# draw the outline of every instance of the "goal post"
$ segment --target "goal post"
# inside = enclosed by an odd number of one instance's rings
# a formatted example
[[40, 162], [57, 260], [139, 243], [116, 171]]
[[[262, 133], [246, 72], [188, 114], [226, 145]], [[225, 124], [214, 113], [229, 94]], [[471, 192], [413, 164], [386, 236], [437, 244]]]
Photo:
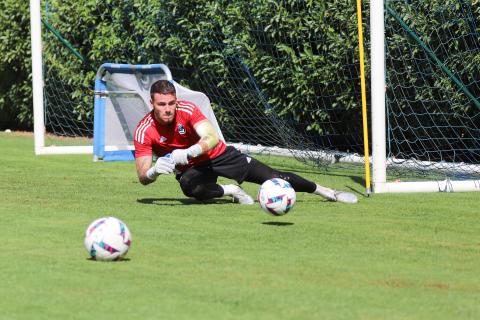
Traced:
[[384, 50], [385, 37], [384, 30], [384, 0], [372, 0], [370, 3], [370, 38], [371, 48], [370, 52], [371, 56], [371, 116], [372, 126], [371, 130], [372, 134], [372, 178], [373, 192], [380, 192], [382, 184], [386, 183], [386, 133], [385, 90], [386, 86], [385, 77], [386, 71], [385, 67]]
[[42, 29], [41, 10], [41, 0], [30, 0], [31, 57], [32, 61], [32, 88], [33, 110], [34, 134], [34, 150], [36, 155], [73, 154], [92, 154], [93, 150], [93, 145], [62, 146], [46, 146], [45, 143], [46, 130], [45, 125], [44, 84], [43, 61]]
[[[386, 126], [389, 119], [387, 103], [385, 92], [389, 89], [386, 81], [388, 74], [386, 67], [385, 55], [389, 53], [385, 48], [389, 46], [385, 41], [385, 17], [388, 11], [406, 32], [408, 37], [415, 37], [413, 42], [420, 46], [439, 68], [451, 78], [457, 86], [460, 82], [422, 41], [413, 32], [396, 14], [383, 0], [371, 0], [370, 5], [371, 64], [371, 110], [372, 132], [372, 181], [374, 193], [398, 193], [421, 192], [457, 192], [480, 191], [480, 180], [478, 176], [480, 169], [478, 162], [471, 164], [460, 162], [447, 162], [441, 159], [437, 161], [431, 161], [408, 159], [400, 159], [387, 154], [386, 149], [390, 142], [387, 138], [387, 132], [391, 132], [392, 128]], [[402, 179], [397, 179], [393, 181], [387, 181], [387, 167], [398, 167], [404, 169], [410, 168], [414, 170], [417, 166], [425, 168], [432, 168], [432, 172], [452, 172], [451, 176], [435, 177], [430, 180], [425, 178], [419, 181], [409, 181]], [[478, 103], [465, 86], [460, 85], [461, 91], [474, 100], [474, 104], [478, 107]], [[474, 124], [474, 131], [478, 132], [479, 120]], [[455, 176], [467, 176], [467, 179], [455, 180]], [[472, 138], [477, 140], [477, 154], [480, 135]], [[468, 173], [472, 173], [474, 178], [468, 178]]]
[[44, 133], [45, 131], [43, 118], [44, 114], [43, 103], [43, 83], [42, 60], [41, 22], [40, 7], [40, 0], [30, 0], [30, 16], [31, 38], [32, 77], [32, 91], [34, 119], [34, 135], [35, 153], [40, 155], [44, 145]]

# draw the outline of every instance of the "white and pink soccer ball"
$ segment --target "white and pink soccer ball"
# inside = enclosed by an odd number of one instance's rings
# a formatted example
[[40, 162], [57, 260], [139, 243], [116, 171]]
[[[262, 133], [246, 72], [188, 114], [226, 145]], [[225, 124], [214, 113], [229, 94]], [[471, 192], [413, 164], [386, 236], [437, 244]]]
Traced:
[[106, 261], [116, 260], [124, 257], [127, 253], [131, 244], [131, 234], [126, 224], [120, 220], [114, 217], [102, 217], [92, 222], [88, 227], [85, 233], [84, 245], [91, 258], [95, 260]]
[[285, 215], [287, 213], [292, 209], [296, 199], [296, 195], [295, 191], [292, 187], [289, 182], [279, 178], [274, 178], [264, 182], [261, 186], [258, 193], [258, 200], [262, 209], [266, 212], [272, 215], [277, 216]]

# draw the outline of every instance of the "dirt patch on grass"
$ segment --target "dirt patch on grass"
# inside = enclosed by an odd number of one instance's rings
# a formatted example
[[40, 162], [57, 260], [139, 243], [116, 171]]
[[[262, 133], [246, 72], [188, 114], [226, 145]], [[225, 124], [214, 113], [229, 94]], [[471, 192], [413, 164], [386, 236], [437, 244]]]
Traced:
[[423, 286], [427, 288], [440, 289], [448, 289], [451, 287], [447, 284], [441, 283], [428, 283]]
[[378, 280], [373, 283], [377, 286], [395, 288], [409, 288], [420, 287], [432, 289], [448, 290], [451, 287], [447, 284], [443, 283], [423, 283], [425, 284], [415, 282], [413, 281], [401, 279], [386, 279], [384, 280]]

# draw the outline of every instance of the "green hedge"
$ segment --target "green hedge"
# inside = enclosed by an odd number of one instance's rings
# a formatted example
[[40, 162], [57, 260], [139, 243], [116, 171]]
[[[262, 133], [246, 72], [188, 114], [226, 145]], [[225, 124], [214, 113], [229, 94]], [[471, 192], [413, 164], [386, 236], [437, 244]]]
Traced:
[[29, 5], [28, 1], [4, 0], [0, 2], [0, 106], [0, 129], [10, 128], [15, 129], [32, 129], [32, 124], [31, 80], [30, 37]]
[[[83, 63], [63, 46], [60, 50], [53, 34], [44, 32], [49, 40], [45, 47], [47, 60], [46, 74], [68, 79], [68, 95], [79, 100], [74, 107], [77, 120], [92, 119], [91, 91], [96, 68], [106, 61], [128, 63], [167, 63], [174, 71], [174, 75], [192, 87], [219, 98], [234, 95], [232, 84], [225, 83], [224, 79], [232, 79], [233, 66], [246, 77], [250, 74], [276, 113], [291, 121], [309, 124], [304, 129], [322, 134], [327, 130], [325, 124], [342, 113], [342, 119], [358, 119], [360, 115], [356, 10], [354, 1], [341, 0], [321, 1], [269, 1], [265, 0], [209, 1], [178, 0], [158, 1], [139, 0], [135, 1], [52, 0], [47, 3], [47, 13], [43, 18], [54, 27], [87, 59], [88, 63]], [[28, 2], [5, 0], [0, 3], [1, 22], [0, 57], [1, 84], [0, 89], [0, 110], [2, 114], [2, 126], [13, 121], [18, 128], [32, 128], [30, 75], [29, 26]], [[434, 44], [440, 40], [445, 52], [453, 51], [463, 44], [460, 34], [464, 29], [439, 10], [436, 21], [432, 21], [421, 15], [412, 15], [407, 1], [390, 1], [390, 5], [416, 30]], [[477, 81], [468, 80], [478, 71], [478, 47], [455, 60], [447, 60], [475, 94], [479, 94]], [[435, 99], [445, 101], [445, 93], [458, 95], [451, 107], [467, 111], [472, 107], [444, 76], [429, 81], [437, 81], [434, 85], [448, 87], [447, 92], [420, 90], [412, 94], [418, 99]], [[434, 0], [423, 3], [424, 10], [434, 11], [439, 7], [464, 5], [462, 0]], [[401, 73], [399, 83], [414, 84], [418, 81], [414, 73]], [[232, 122], [228, 111], [217, 105], [223, 123]], [[429, 27], [436, 22], [443, 26], [437, 40]], [[471, 28], [480, 25], [477, 12], [472, 10]], [[360, 129], [361, 121], [344, 124], [345, 129]], [[368, 14], [364, 13], [365, 30], [368, 30]], [[393, 36], [393, 47], [403, 45]], [[410, 58], [413, 53], [405, 51], [403, 59]], [[401, 71], [403, 58], [396, 61]], [[328, 109], [319, 108], [319, 100]], [[245, 96], [254, 103], [255, 96]], [[245, 78], [238, 86], [251, 80]]]

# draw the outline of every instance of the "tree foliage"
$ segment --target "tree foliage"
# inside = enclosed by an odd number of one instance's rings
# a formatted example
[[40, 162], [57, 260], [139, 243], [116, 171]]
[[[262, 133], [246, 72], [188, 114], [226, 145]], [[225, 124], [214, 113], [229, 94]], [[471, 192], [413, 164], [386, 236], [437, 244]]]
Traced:
[[32, 124], [31, 107], [31, 77], [30, 72], [31, 68], [30, 49], [29, 24], [28, 2], [24, 1], [5, 0], [0, 2], [0, 75], [0, 128], [20, 128], [22, 129], [31, 128]]
[[[48, 81], [50, 76], [65, 79], [68, 96], [78, 100], [72, 111], [78, 120], [92, 117], [92, 91], [95, 71], [103, 62], [140, 63], [165, 63], [171, 67], [176, 78], [214, 98], [217, 113], [225, 125], [233, 123], [231, 109], [223, 97], [235, 98], [244, 86], [252, 86], [259, 89], [256, 96], [246, 94], [243, 98], [255, 105], [260, 94], [275, 112], [290, 121], [302, 124], [306, 130], [322, 134], [329, 130], [324, 124], [332, 121], [343, 122], [344, 129], [361, 128], [360, 117], [360, 96], [356, 10], [354, 2], [343, 0], [319, 1], [223, 0], [219, 1], [169, 0], [162, 1], [144, 0], [129, 1], [111, 0], [50, 0], [41, 4], [46, 9], [42, 18], [57, 30], [87, 61], [82, 62], [51, 33], [44, 30], [45, 38], [45, 63], [46, 85], [59, 85]], [[456, 16], [449, 17], [448, 13], [473, 8], [459, 0], [420, 1], [417, 7], [430, 13], [424, 16], [412, 9], [409, 1], [390, 1], [391, 5], [399, 14], [450, 66], [476, 95], [480, 93], [475, 75], [478, 71], [478, 5], [471, 10], [467, 19], [461, 20]], [[14, 119], [18, 127], [32, 127], [31, 106], [28, 6], [26, 2], [5, 0], [0, 3], [1, 23], [0, 54], [0, 110], [10, 121]], [[447, 77], [428, 78], [433, 82], [431, 87], [452, 89], [448, 90], [419, 89], [411, 94], [419, 101], [431, 98], [446, 101], [456, 95], [452, 108], [465, 111], [472, 106]], [[400, 83], [413, 84], [407, 90], [415, 90], [415, 83], [420, 80], [402, 62], [421, 54], [421, 47], [412, 52], [405, 49], [401, 41], [395, 42], [396, 34], [391, 34], [393, 48], [404, 57], [391, 63], [405, 72], [397, 73]], [[418, 65], [428, 73], [432, 65], [422, 57]], [[364, 10], [364, 27], [368, 30], [368, 10]], [[465, 28], [470, 28], [471, 38], [464, 41]], [[452, 52], [463, 52], [453, 58], [445, 56]], [[438, 22], [438, 27], [436, 32], [431, 32], [431, 25]], [[465, 50], [465, 42], [472, 46]]]

